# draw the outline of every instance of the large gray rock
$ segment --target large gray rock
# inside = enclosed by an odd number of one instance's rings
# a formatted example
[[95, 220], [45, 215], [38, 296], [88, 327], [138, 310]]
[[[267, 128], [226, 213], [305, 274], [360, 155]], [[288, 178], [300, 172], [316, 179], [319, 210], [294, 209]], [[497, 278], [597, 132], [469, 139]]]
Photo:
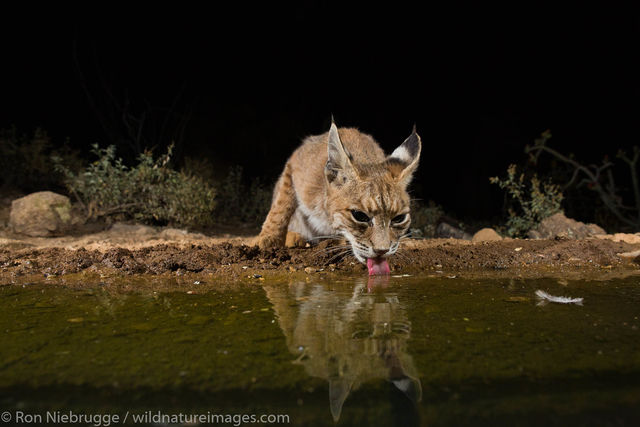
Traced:
[[70, 201], [68, 197], [48, 191], [43, 191], [30, 194], [24, 197], [17, 199], [12, 202], [10, 214], [9, 225], [15, 233], [23, 234], [34, 237], [49, 237], [63, 234], [70, 228], [72, 221], [72, 210]]
[[472, 240], [472, 235], [459, 228], [456, 227], [445, 222], [441, 222], [436, 228], [435, 237], [438, 238], [450, 238], [468, 240]]
[[529, 231], [528, 236], [534, 239], [550, 239], [558, 237], [562, 237], [572, 239], [580, 239], [602, 234], [607, 234], [605, 230], [595, 224], [587, 224], [568, 218], [562, 213], [557, 213], [543, 220], [537, 228]]

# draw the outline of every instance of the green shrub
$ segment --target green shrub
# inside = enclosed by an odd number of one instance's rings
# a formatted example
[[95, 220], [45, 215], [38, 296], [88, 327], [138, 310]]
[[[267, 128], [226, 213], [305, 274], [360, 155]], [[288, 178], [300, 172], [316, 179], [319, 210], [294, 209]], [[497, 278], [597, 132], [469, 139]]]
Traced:
[[155, 160], [150, 152], [145, 152], [139, 156], [137, 166], [130, 168], [124, 165], [122, 159], [116, 157], [115, 146], [102, 149], [96, 143], [91, 151], [99, 158], [77, 174], [67, 167], [59, 157], [54, 158], [57, 170], [63, 174], [65, 185], [84, 207], [88, 219], [103, 217], [137, 220], [144, 223], [193, 227], [205, 226], [211, 223], [215, 202], [215, 189], [203, 179], [170, 169], [169, 163], [172, 152], [171, 145], [166, 154]]
[[59, 176], [55, 171], [51, 158], [52, 154], [63, 160], [70, 170], [77, 170], [80, 166], [80, 160], [76, 153], [69, 149], [66, 144], [60, 148], [54, 150], [49, 137], [46, 132], [37, 128], [32, 135], [19, 134], [16, 127], [0, 131], [0, 187], [15, 189], [27, 192], [57, 189], [59, 185]]
[[525, 237], [528, 231], [538, 226], [542, 220], [562, 210], [561, 205], [563, 195], [559, 187], [550, 181], [541, 182], [535, 174], [527, 180], [524, 173], [517, 175], [517, 166], [512, 164], [508, 167], [506, 180], [498, 177], [490, 177], [490, 183], [498, 185], [501, 189], [506, 190], [507, 194], [511, 199], [511, 206], [508, 210], [509, 217], [506, 223], [506, 233], [512, 237]]
[[244, 182], [242, 167], [236, 166], [231, 168], [227, 176], [218, 186], [218, 203], [215, 213], [218, 222], [229, 223], [248, 223], [257, 225], [263, 222], [270, 208], [272, 197], [272, 186], [267, 185], [261, 180], [257, 178], [252, 180], [248, 185]]

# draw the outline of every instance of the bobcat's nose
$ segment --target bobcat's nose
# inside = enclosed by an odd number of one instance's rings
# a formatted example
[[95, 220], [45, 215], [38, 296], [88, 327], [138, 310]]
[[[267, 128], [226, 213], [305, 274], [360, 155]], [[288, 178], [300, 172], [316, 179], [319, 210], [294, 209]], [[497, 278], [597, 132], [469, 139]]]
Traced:
[[377, 256], [381, 256], [385, 254], [389, 251], [389, 248], [385, 248], [387, 249], [373, 249], [374, 252]]

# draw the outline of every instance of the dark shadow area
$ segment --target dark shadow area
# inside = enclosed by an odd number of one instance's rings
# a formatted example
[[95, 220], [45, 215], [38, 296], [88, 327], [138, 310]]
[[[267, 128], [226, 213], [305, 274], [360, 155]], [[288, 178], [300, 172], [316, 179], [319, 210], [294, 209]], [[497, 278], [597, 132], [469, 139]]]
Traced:
[[40, 17], [10, 20], [1, 31], [6, 44], [0, 127], [16, 126], [25, 133], [39, 126], [49, 132], [55, 145], [62, 145], [69, 136], [69, 145], [87, 155], [91, 143], [116, 144], [125, 161], [133, 161], [143, 148], [153, 148], [160, 154], [174, 141], [176, 162], [183, 165], [186, 158], [208, 159], [213, 175], [221, 180], [233, 165], [241, 165], [248, 179], [259, 177], [270, 184], [277, 178], [287, 157], [306, 135], [327, 131], [331, 113], [340, 126], [355, 126], [374, 136], [387, 151], [400, 144], [415, 122], [426, 146], [414, 187], [415, 197], [436, 202], [458, 217], [488, 220], [502, 214], [502, 194], [487, 178], [504, 173], [508, 164], [524, 161], [524, 147], [547, 129], [553, 130], [555, 146], [564, 153], [575, 153], [586, 163], [597, 162], [606, 154], [613, 156], [618, 148], [629, 148], [638, 142], [638, 58], [633, 53], [639, 34], [635, 14], [587, 7], [568, 13], [553, 9], [531, 9], [525, 13], [470, 10], [359, 7], [306, 1], [296, 7], [252, 8], [250, 13], [237, 6], [203, 15], [186, 11], [160, 11], [156, 20], [143, 19], [137, 11], [105, 11], [104, 20]]

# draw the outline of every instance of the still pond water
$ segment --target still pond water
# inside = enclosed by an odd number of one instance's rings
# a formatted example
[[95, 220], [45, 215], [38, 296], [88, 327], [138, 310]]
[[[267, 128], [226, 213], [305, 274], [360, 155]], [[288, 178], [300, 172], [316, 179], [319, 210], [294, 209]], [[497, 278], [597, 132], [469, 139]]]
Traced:
[[[603, 281], [485, 279], [463, 280], [454, 278], [394, 277], [370, 281], [365, 277], [310, 277], [306, 280], [285, 282], [246, 282], [214, 290], [163, 292], [122, 292], [98, 284], [79, 290], [52, 285], [0, 286], [0, 412], [42, 414], [53, 411], [93, 414], [128, 414], [128, 424], [133, 425], [131, 414], [220, 414], [287, 415], [291, 425], [585, 425], [640, 425], [640, 277]], [[534, 293], [540, 289], [551, 294], [584, 298], [583, 304], [541, 304]]]

